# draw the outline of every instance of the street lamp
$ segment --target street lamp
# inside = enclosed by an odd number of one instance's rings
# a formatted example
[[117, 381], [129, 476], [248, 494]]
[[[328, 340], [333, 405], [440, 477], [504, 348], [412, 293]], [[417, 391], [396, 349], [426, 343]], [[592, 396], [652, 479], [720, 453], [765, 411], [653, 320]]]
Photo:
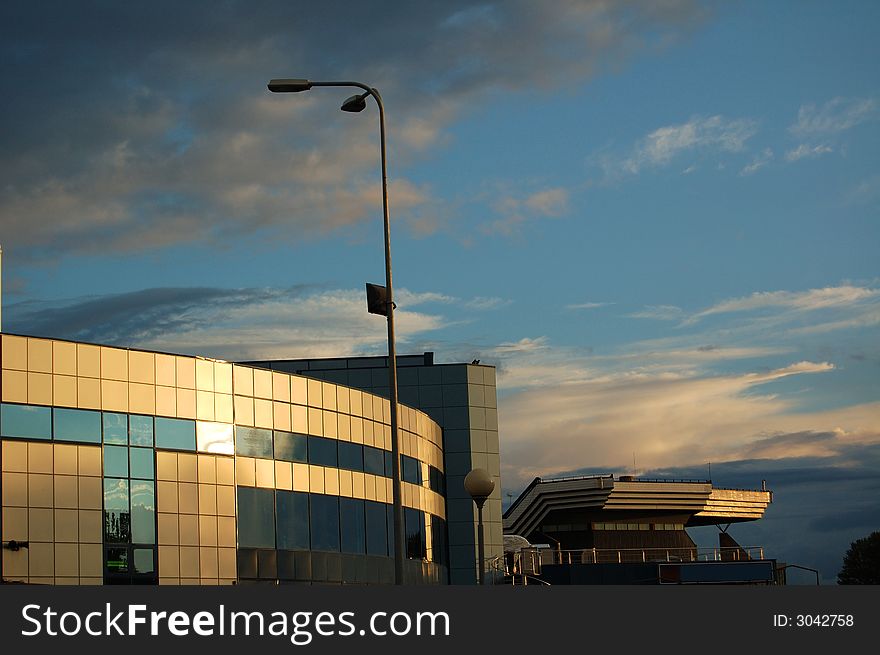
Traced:
[[384, 106], [379, 92], [375, 89], [359, 82], [347, 81], [314, 81], [302, 79], [273, 79], [268, 84], [268, 89], [274, 93], [286, 93], [307, 91], [314, 87], [357, 87], [365, 92], [350, 97], [341, 105], [341, 110], [355, 113], [365, 110], [367, 96], [373, 96], [379, 109], [384, 231], [385, 266], [386, 287], [384, 312], [379, 311], [373, 313], [383, 313], [387, 318], [387, 329], [391, 435], [392, 439], [392, 472], [395, 572], [395, 584], [399, 585], [403, 584], [403, 568], [405, 543], [403, 527], [398, 420], [398, 393], [394, 322], [394, 307], [392, 288], [389, 209], [387, 187], [386, 147]]
[[464, 483], [465, 489], [472, 498], [478, 509], [478, 547], [479, 573], [478, 584], [485, 584], [485, 552], [483, 518], [483, 505], [495, 488], [495, 484], [490, 475], [485, 469], [477, 468], [471, 471], [465, 476]]

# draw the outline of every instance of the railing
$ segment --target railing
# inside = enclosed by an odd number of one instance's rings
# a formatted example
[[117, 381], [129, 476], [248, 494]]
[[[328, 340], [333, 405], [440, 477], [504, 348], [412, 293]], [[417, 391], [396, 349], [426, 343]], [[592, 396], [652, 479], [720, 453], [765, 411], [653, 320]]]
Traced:
[[688, 562], [719, 561], [747, 561], [764, 559], [763, 547], [668, 548], [656, 547], [630, 549], [580, 549], [576, 550], [524, 549], [523, 554], [530, 550], [539, 558], [541, 564], [609, 563]]

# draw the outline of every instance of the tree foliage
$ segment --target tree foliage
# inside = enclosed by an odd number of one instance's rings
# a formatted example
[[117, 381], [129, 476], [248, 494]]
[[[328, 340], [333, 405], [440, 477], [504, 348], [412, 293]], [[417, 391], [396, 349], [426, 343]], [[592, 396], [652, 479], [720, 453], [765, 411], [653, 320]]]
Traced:
[[854, 541], [845, 555], [842, 568], [838, 574], [838, 584], [880, 584], [880, 532], [873, 532], [867, 537]]

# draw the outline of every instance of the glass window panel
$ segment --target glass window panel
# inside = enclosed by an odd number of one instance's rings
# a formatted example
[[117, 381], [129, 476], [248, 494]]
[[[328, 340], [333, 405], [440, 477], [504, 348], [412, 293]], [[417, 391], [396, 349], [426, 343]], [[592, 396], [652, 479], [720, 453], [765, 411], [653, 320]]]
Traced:
[[133, 556], [134, 572], [144, 574], [155, 572], [154, 553], [154, 549], [147, 549], [137, 548], [133, 550]]
[[51, 439], [52, 433], [52, 417], [50, 408], [33, 406], [7, 404], [3, 403], [0, 407], [0, 431], [4, 437], [15, 437], [33, 439]]
[[195, 422], [191, 420], [165, 418], [157, 417], [155, 420], [155, 441], [157, 447], [170, 449], [195, 451], [196, 447], [195, 432]]
[[154, 443], [154, 425], [152, 416], [145, 416], [133, 415], [129, 417], [130, 444], [137, 446], [145, 446], [152, 447]]
[[310, 546], [309, 513], [309, 497], [308, 493], [280, 491], [276, 493], [277, 513], [277, 549], [294, 550], [308, 550]]
[[133, 448], [129, 448], [130, 473], [130, 477], [153, 480], [154, 476], [154, 452], [152, 448]]
[[307, 463], [308, 459], [308, 437], [300, 434], [294, 434], [286, 432], [276, 431], [274, 434], [274, 458], [278, 460]]
[[199, 421], [197, 424], [197, 451], [202, 452], [232, 455], [234, 451], [233, 426], [229, 424]]
[[128, 477], [128, 448], [125, 446], [106, 445], [103, 449], [103, 457], [104, 475], [110, 477]]
[[423, 512], [409, 508], [405, 508], [404, 511], [407, 557], [414, 559], [422, 559], [426, 557], [426, 546], [425, 523]]
[[274, 498], [275, 494], [273, 490], [244, 487], [238, 486], [237, 490], [238, 502], [238, 544], [240, 548], [275, 548], [275, 535]]
[[108, 548], [106, 551], [106, 567], [108, 571], [115, 572], [128, 572], [128, 548]]
[[102, 418], [103, 424], [103, 437], [104, 443], [113, 444], [128, 444], [128, 417], [126, 414], [108, 413], [104, 413]]
[[367, 554], [384, 556], [388, 554], [388, 536], [386, 522], [386, 505], [381, 503], [366, 501], [365, 506], [366, 550]]
[[104, 478], [104, 541], [108, 543], [126, 543], [130, 542], [131, 526], [129, 507], [129, 485], [127, 480], [108, 478]]
[[61, 441], [70, 441], [92, 443], [101, 443], [101, 413], [96, 411], [54, 408], [53, 412], [54, 416], [54, 439]]
[[338, 466], [345, 469], [357, 471], [364, 471], [364, 448], [362, 445], [346, 442], [338, 442]]
[[364, 500], [340, 498], [340, 512], [341, 546], [342, 552], [359, 554], [365, 553], [366, 547]]
[[325, 551], [339, 551], [340, 547], [339, 526], [339, 508], [338, 497], [319, 494], [310, 494], [311, 549]]
[[368, 446], [363, 447], [364, 467], [364, 471], [375, 475], [382, 476], [385, 474], [384, 465], [384, 453], [382, 450]]
[[402, 480], [414, 484], [421, 484], [420, 468], [418, 460], [402, 454]]
[[434, 491], [442, 495], [445, 495], [445, 479], [443, 473], [438, 469], [432, 466], [429, 466], [429, 487]]
[[320, 437], [308, 437], [308, 449], [309, 463], [324, 466], [333, 467], [337, 467], [337, 441]]
[[235, 454], [253, 457], [273, 459], [273, 448], [272, 431], [263, 429], [239, 426], [235, 426]]
[[394, 523], [394, 510], [393, 505], [386, 505], [386, 518], [387, 532], [388, 554], [393, 557], [395, 556], [395, 546]]
[[133, 543], [148, 544], [155, 544], [155, 487], [152, 481], [132, 480], [130, 485], [131, 491], [131, 534]]
[[448, 560], [447, 552], [446, 529], [446, 524], [444, 520], [433, 515], [431, 518], [432, 544], [432, 549], [433, 561], [439, 564], [446, 564]]
[[385, 462], [385, 477], [393, 478], [393, 457], [391, 452], [387, 451], [383, 451]]

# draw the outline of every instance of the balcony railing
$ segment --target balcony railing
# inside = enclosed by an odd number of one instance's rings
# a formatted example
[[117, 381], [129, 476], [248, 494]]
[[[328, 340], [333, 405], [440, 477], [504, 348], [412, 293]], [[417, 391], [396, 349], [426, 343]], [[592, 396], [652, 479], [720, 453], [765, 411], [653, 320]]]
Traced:
[[507, 578], [518, 576], [539, 576], [543, 565], [559, 564], [652, 563], [730, 562], [764, 560], [764, 547], [752, 546], [750, 547], [678, 548], [597, 549], [556, 550], [548, 548], [525, 548], [515, 553], [507, 553], [504, 558], [497, 558], [489, 568], [493, 568]]

